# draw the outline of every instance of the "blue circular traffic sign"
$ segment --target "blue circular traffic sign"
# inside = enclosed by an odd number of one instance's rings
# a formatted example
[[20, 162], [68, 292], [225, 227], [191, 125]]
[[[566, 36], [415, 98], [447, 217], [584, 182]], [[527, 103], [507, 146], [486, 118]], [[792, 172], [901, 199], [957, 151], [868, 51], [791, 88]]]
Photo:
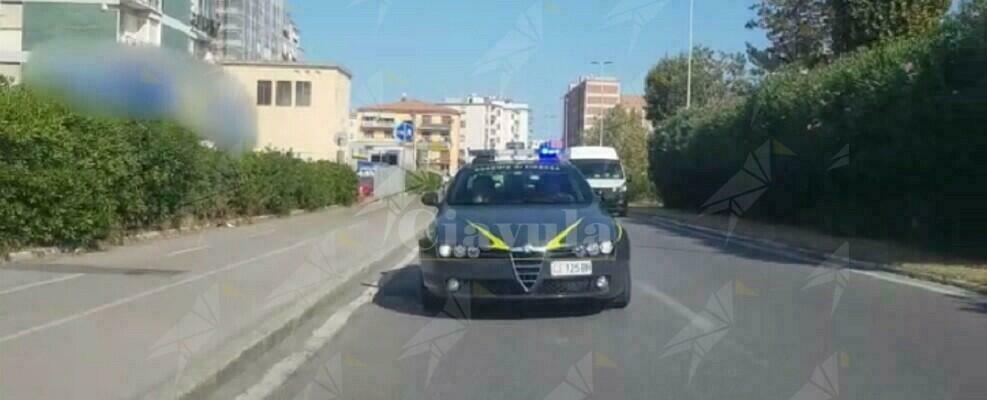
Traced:
[[405, 121], [395, 126], [393, 134], [395, 139], [402, 142], [408, 142], [412, 141], [414, 133], [414, 124], [410, 121]]

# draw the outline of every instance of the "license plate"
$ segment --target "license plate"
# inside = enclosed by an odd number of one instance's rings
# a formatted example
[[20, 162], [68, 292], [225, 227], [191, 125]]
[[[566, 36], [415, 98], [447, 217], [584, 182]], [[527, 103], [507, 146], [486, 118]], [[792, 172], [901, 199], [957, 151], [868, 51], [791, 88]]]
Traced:
[[576, 260], [572, 261], [553, 261], [551, 264], [551, 276], [555, 277], [574, 276], [583, 276], [592, 274], [592, 263], [588, 260]]

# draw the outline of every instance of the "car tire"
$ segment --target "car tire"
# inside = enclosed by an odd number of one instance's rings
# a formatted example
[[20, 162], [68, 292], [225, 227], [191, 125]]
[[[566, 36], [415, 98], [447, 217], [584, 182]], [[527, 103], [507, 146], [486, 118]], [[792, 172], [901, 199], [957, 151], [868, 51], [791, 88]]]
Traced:
[[611, 300], [610, 305], [609, 303], [610, 308], [621, 309], [625, 308], [629, 305], [631, 298], [631, 286], [629, 278], [628, 281], [622, 294]]
[[618, 212], [618, 216], [621, 217], [625, 217], [628, 215], [628, 211], [626, 208], [619, 211]]

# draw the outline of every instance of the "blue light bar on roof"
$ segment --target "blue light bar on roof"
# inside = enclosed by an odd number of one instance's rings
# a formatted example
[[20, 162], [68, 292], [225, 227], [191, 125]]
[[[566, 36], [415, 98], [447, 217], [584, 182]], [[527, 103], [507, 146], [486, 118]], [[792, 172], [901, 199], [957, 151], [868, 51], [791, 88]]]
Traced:
[[541, 144], [537, 150], [538, 158], [541, 160], [558, 160], [560, 152], [560, 149], [555, 148], [551, 147], [549, 143], [547, 142]]

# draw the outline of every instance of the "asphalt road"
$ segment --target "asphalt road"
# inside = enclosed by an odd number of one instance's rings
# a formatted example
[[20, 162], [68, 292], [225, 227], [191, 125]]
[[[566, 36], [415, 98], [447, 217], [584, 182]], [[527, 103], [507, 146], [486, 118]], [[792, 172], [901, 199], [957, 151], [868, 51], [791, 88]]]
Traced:
[[[450, 303], [440, 316], [426, 315], [418, 303], [419, 274], [414, 262], [383, 275], [373, 301], [355, 310], [342, 330], [286, 383], [275, 397], [294, 399], [589, 399], [867, 399], [987, 399], [987, 307], [981, 299], [951, 290], [887, 275], [850, 271], [828, 261], [789, 257], [745, 246], [745, 241], [707, 235], [657, 222], [648, 216], [634, 215], [622, 221], [632, 240], [634, 296], [627, 310], [598, 310], [575, 303], [532, 307], [521, 304], [474, 305]], [[850, 249], [832, 249], [839, 254]]]
[[[416, 238], [416, 224], [426, 224], [432, 216], [413, 197], [359, 207], [340, 208], [225, 229], [215, 229], [79, 255], [0, 265], [0, 399], [91, 399], [170, 398], [178, 384], [194, 377], [193, 366], [220, 362], [214, 351], [249, 333], [317, 285], [384, 254], [403, 235]], [[421, 215], [410, 210], [425, 210]]]

